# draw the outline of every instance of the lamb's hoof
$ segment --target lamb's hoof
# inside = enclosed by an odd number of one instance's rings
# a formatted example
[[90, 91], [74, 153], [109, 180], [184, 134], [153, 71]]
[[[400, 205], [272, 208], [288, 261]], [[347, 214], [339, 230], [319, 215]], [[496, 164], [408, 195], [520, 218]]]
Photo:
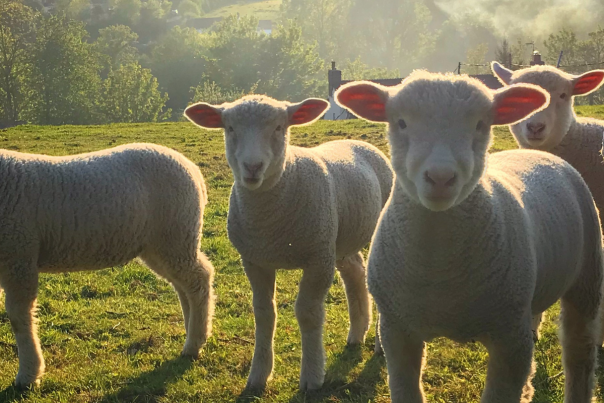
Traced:
[[266, 387], [266, 382], [248, 380], [246, 384], [245, 390], [250, 393], [256, 395], [260, 395], [265, 391]]
[[538, 331], [534, 331], [533, 329], [532, 333], [533, 335], [533, 339], [534, 343], [537, 343], [538, 342], [540, 337], [538, 336], [540, 336]]
[[197, 360], [199, 357], [199, 349], [197, 348], [189, 348], [185, 347], [181, 353], [181, 357], [184, 357], [193, 360]]
[[30, 376], [18, 374], [15, 381], [14, 385], [15, 389], [19, 391], [23, 391], [39, 387], [40, 385], [40, 379], [35, 376]]
[[323, 386], [324, 380], [324, 374], [310, 374], [307, 376], [302, 375], [300, 381], [299, 388], [301, 392], [314, 391], [318, 390]]
[[349, 333], [349, 334], [347, 338], [347, 346], [352, 347], [360, 345], [364, 343], [365, 337], [365, 332], [362, 333], [364, 334], [357, 334]]
[[380, 356], [384, 354], [384, 352], [381, 343], [379, 343], [379, 342], [375, 344], [374, 351], [374, 355]]

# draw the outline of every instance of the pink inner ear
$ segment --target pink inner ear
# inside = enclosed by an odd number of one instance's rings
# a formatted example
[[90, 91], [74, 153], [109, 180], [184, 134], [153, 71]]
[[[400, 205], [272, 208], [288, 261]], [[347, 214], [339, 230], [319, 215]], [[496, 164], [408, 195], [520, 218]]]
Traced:
[[385, 106], [385, 103], [378, 91], [378, 89], [370, 85], [365, 84], [361, 84], [345, 88], [337, 94], [339, 103], [345, 106], [359, 116], [370, 121], [383, 122], [387, 121]]
[[198, 125], [202, 127], [209, 128], [222, 128], [223, 126], [221, 115], [217, 110], [209, 105], [205, 104], [199, 104], [197, 105], [193, 105], [187, 108], [185, 111], [186, 116], [191, 120]]
[[505, 125], [514, 123], [526, 117], [544, 105], [547, 101], [547, 96], [542, 92], [533, 88], [521, 87], [510, 87], [510, 89], [502, 93], [496, 95], [494, 110], [494, 125]]
[[573, 95], [581, 95], [586, 94], [592, 91], [598, 87], [601, 83], [604, 78], [604, 72], [600, 71], [593, 71], [595, 72], [587, 73], [579, 78], [575, 83], [573, 90]]
[[313, 100], [308, 100], [303, 103], [293, 114], [290, 119], [290, 124], [295, 125], [299, 125], [303, 124], [308, 123], [319, 117], [325, 110], [327, 105], [327, 101]]

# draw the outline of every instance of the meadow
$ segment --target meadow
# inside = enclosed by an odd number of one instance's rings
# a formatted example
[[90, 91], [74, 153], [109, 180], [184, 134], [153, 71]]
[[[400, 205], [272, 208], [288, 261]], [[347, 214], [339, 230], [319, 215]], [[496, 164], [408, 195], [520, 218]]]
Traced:
[[226, 17], [229, 15], [236, 14], [242, 16], [253, 16], [258, 19], [275, 20], [279, 19], [279, 11], [282, 1], [283, 0], [241, 0], [234, 4], [222, 7], [203, 15], [203, 18], [209, 18]]
[[[253, 350], [254, 330], [250, 287], [242, 268], [240, 258], [226, 236], [226, 221], [232, 177], [225, 158], [222, 132], [203, 131], [186, 122], [177, 123], [50, 127], [22, 126], [0, 131], [0, 148], [53, 155], [73, 154], [101, 149], [132, 142], [150, 142], [165, 145], [181, 152], [197, 164], [203, 173], [209, 190], [209, 203], [206, 207], [202, 248], [214, 264], [217, 301], [213, 335], [203, 349], [198, 361], [178, 357], [186, 336], [176, 293], [170, 286], [137, 261], [102, 271], [41, 276], [39, 298], [40, 336], [48, 370], [39, 389], [20, 394], [11, 386], [18, 368], [16, 345], [2, 301], [0, 305], [0, 402], [213, 402], [356, 402], [389, 402], [384, 357], [373, 356], [374, 332], [372, 327], [364, 345], [354, 349], [345, 347], [348, 324], [345, 294], [340, 280], [337, 276], [326, 300], [327, 318], [324, 339], [328, 356], [326, 382], [321, 390], [305, 395], [298, 391], [300, 336], [294, 313], [297, 285], [301, 275], [300, 271], [280, 272], [277, 279], [278, 320], [275, 343], [276, 352], [274, 377], [261, 397], [246, 394], [244, 390]], [[459, 345], [443, 338], [427, 344], [428, 360], [423, 382], [430, 402], [477, 402], [484, 383], [487, 357], [486, 350], [479, 344]], [[535, 350], [537, 372], [533, 381], [536, 391], [534, 403], [563, 402], [563, 380], [556, 322], [558, 310], [557, 305], [549, 311]], [[384, 126], [358, 121], [333, 122], [321, 121], [313, 125], [292, 130], [292, 144], [312, 146], [331, 140], [349, 138], [367, 141], [388, 152]], [[492, 152], [517, 147], [506, 128], [497, 128]], [[604, 106], [579, 108], [580, 115], [604, 117]], [[598, 400], [602, 401], [604, 394], [604, 370], [599, 370]]]

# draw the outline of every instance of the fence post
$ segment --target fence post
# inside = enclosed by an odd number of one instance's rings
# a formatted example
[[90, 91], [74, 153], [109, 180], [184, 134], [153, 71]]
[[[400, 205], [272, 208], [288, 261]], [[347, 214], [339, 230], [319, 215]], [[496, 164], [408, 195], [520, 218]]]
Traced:
[[461, 67], [462, 63], [460, 61], [458, 64], [457, 74], [460, 75], [461, 73]]

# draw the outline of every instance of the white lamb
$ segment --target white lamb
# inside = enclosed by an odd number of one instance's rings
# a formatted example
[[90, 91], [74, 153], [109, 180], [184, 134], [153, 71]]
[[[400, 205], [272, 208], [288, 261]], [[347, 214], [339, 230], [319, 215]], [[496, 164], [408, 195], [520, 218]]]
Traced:
[[185, 114], [193, 123], [206, 128], [225, 128], [226, 157], [236, 179], [231, 192], [228, 220], [228, 236], [242, 257], [243, 265], [253, 290], [253, 303], [256, 326], [255, 349], [247, 385], [251, 389], [263, 389], [273, 370], [273, 341], [276, 321], [275, 278], [277, 269], [304, 269], [295, 309], [302, 336], [302, 358], [300, 384], [302, 390], [320, 388], [324, 380], [325, 354], [322, 341], [324, 314], [324, 301], [332, 282], [336, 266], [345, 284], [350, 319], [349, 344], [362, 343], [371, 321], [371, 304], [366, 284], [366, 275], [361, 249], [369, 243], [382, 209], [390, 194], [393, 174], [387, 159], [377, 148], [360, 141], [333, 141], [311, 149], [289, 146], [289, 126], [311, 123], [321, 116], [329, 104], [324, 100], [308, 99], [295, 105], [261, 96], [247, 96], [236, 102], [217, 106], [201, 103], [187, 107]]
[[[534, 66], [530, 68], [514, 71], [509, 70], [497, 62], [492, 62], [492, 69], [503, 85], [526, 83], [537, 85], [549, 92], [551, 98], [549, 106], [525, 120], [510, 126], [510, 130], [521, 148], [543, 150], [558, 156], [570, 163], [582, 176], [589, 188], [599, 211], [604, 211], [604, 163], [601, 152], [604, 128], [604, 121], [591, 118], [577, 117], [573, 107], [575, 96], [586, 95], [598, 89], [604, 81], [604, 70], [594, 70], [578, 76], [567, 73], [551, 66]], [[534, 318], [534, 330], [537, 337], [541, 314]]]
[[341, 88], [336, 95], [339, 103], [364, 119], [388, 123], [392, 162], [396, 177], [393, 193], [382, 215], [372, 242], [368, 266], [368, 285], [380, 312], [380, 335], [387, 362], [392, 402], [420, 403], [425, 401], [420, 383], [424, 356], [424, 343], [441, 335], [463, 343], [475, 338], [487, 347], [489, 356], [486, 385], [480, 402], [530, 402], [533, 392], [530, 382], [533, 346], [531, 316], [544, 310], [561, 298], [563, 359], [565, 371], [566, 403], [587, 403], [591, 399], [597, 347], [597, 314], [600, 303], [603, 277], [601, 231], [598, 215], [588, 188], [577, 171], [559, 157], [544, 152], [525, 150], [505, 151], [488, 156], [487, 150], [492, 138], [491, 126], [514, 123], [545, 106], [550, 96], [536, 85], [514, 85], [493, 93], [477, 80], [466, 77], [415, 72], [397, 87], [389, 88], [367, 83], [353, 83]]
[[204, 181], [198, 168], [181, 154], [165, 147], [149, 144], [129, 144], [97, 152], [61, 157], [27, 154], [4, 150], [0, 150], [0, 194], [0, 285], [6, 293], [6, 311], [15, 334], [19, 357], [19, 369], [15, 385], [20, 388], [39, 383], [44, 370], [44, 362], [37, 333], [35, 313], [39, 272], [54, 273], [83, 270], [97, 270], [125, 263], [139, 255], [152, 270], [172, 283], [180, 298], [187, 334], [183, 355], [195, 357], [210, 333], [213, 308], [213, 267], [200, 250], [203, 213], [207, 198]]

